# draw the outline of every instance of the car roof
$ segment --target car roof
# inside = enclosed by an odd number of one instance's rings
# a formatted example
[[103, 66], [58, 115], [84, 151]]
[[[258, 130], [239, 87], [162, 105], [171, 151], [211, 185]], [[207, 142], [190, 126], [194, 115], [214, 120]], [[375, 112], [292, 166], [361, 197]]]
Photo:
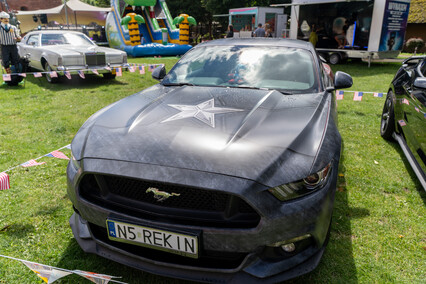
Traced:
[[291, 39], [275, 38], [230, 38], [226, 39], [221, 39], [209, 41], [196, 46], [215, 46], [219, 45], [228, 46], [270, 46], [287, 47], [300, 48], [310, 50], [315, 52], [313, 47], [311, 43], [304, 41]]
[[27, 35], [30, 34], [40, 33], [43, 34], [62, 34], [69, 33], [84, 34], [81, 32], [69, 30], [38, 30], [36, 31], [32, 31], [27, 33]]

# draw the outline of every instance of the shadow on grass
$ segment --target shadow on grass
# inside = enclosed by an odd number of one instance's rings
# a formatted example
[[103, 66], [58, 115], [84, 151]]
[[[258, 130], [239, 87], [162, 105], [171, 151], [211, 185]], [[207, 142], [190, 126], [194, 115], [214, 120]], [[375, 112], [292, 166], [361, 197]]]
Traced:
[[97, 88], [101, 85], [127, 85], [127, 83], [123, 82], [113, 79], [106, 79], [101, 76], [86, 74], [84, 79], [74, 75], [71, 80], [70, 80], [65, 77], [61, 76], [58, 82], [53, 84], [52, 83], [48, 83], [45, 77], [37, 78], [32, 77], [28, 77], [27, 80], [32, 83], [46, 89], [59, 91], [72, 89], [76, 88], [81, 89], [90, 89]]
[[31, 233], [35, 232], [35, 228], [33, 225], [25, 224], [6, 224], [8, 225], [3, 225], [0, 229], [0, 237], [2, 233], [7, 233], [8, 236], [11, 236], [18, 239], [24, 238], [30, 233]]

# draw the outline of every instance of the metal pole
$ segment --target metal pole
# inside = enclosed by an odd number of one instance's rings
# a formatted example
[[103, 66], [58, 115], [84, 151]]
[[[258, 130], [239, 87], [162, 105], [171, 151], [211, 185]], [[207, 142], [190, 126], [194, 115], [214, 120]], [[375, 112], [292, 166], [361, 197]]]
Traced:
[[69, 30], [69, 25], [68, 14], [67, 9], [66, 0], [64, 0], [65, 15], [66, 17], [67, 27]]

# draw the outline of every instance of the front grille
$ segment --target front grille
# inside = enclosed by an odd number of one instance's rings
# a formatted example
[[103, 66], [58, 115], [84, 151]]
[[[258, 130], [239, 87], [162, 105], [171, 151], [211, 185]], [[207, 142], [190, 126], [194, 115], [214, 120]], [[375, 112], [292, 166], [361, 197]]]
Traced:
[[105, 53], [86, 53], [85, 55], [86, 61], [86, 65], [91, 66], [97, 66], [104, 65], [106, 64]]
[[209, 251], [207, 251], [200, 248], [199, 257], [195, 259], [178, 255], [171, 253], [135, 245], [113, 241], [108, 239], [106, 229], [90, 223], [89, 226], [92, 236], [95, 240], [120, 249], [134, 255], [149, 259], [166, 263], [171, 263], [186, 266], [220, 269], [234, 269], [240, 266], [246, 257], [248, 253]]
[[[238, 196], [213, 190], [147, 181], [116, 176], [87, 174], [82, 179], [79, 186], [79, 190], [82, 197], [90, 202], [100, 206], [132, 216], [165, 222], [171, 222], [177, 224], [191, 225], [207, 227], [248, 228], [256, 227], [261, 218], [254, 209]], [[160, 201], [154, 197], [154, 192], [146, 192], [149, 188], [171, 194], [169, 198]]]

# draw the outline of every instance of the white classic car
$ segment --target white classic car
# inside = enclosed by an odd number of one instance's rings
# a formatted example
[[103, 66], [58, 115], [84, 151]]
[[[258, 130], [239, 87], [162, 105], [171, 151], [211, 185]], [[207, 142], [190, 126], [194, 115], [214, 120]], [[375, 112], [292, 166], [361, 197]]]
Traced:
[[[84, 34], [80, 32], [64, 30], [40, 30], [27, 33], [18, 45], [19, 53], [21, 57], [27, 57], [29, 60], [29, 66], [34, 69], [47, 72], [55, 71], [60, 75], [64, 75], [64, 71], [68, 71], [72, 74], [77, 74], [80, 70], [87, 74], [100, 73], [106, 78], [115, 78], [115, 68], [127, 66], [127, 54], [120, 50], [98, 46], [93, 42]], [[59, 78], [51, 75], [51, 73], [46, 73], [47, 81], [54, 84]]]

